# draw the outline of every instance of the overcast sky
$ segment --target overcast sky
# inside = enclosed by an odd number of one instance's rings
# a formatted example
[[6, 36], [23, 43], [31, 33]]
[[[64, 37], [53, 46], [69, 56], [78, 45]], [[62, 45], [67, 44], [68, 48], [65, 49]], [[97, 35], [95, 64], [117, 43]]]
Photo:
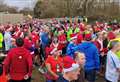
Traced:
[[25, 7], [33, 8], [35, 4], [35, 2], [38, 0], [5, 0], [5, 4], [6, 3], [10, 6], [16, 6], [20, 9], [24, 8]]

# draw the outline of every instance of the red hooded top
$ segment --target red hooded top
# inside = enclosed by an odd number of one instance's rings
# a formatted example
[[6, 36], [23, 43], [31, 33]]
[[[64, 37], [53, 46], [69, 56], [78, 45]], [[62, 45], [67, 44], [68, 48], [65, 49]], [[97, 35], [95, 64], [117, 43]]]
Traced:
[[19, 48], [14, 48], [10, 50], [4, 62], [5, 72], [9, 74], [10, 74], [12, 80], [23, 80], [25, 75], [28, 74], [30, 77], [32, 73], [32, 57], [29, 51], [22, 47], [17, 47]]

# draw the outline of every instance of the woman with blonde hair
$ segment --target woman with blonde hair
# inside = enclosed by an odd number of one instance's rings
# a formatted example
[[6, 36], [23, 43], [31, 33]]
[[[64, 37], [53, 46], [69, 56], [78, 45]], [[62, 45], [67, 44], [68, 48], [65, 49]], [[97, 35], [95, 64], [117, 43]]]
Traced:
[[86, 59], [85, 58], [85, 54], [81, 52], [77, 51], [75, 53], [75, 60], [78, 65], [79, 63], [80, 68], [79, 66], [80, 69], [80, 73], [77, 80], [73, 81], [74, 82], [85, 82], [85, 77], [84, 70], [84, 66]]

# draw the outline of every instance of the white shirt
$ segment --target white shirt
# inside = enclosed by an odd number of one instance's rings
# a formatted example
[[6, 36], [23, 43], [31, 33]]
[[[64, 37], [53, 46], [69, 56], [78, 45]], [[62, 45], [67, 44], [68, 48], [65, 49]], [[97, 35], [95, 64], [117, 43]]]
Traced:
[[107, 62], [106, 67], [106, 71], [105, 75], [106, 79], [112, 82], [118, 82], [119, 76], [119, 71], [118, 73], [117, 68], [120, 68], [120, 61], [116, 54], [115, 54], [111, 51], [109, 51], [107, 55]]

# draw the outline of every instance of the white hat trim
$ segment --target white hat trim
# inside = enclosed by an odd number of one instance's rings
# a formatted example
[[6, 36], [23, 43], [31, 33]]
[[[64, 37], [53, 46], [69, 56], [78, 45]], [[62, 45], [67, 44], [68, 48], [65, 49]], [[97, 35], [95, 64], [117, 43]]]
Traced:
[[64, 73], [72, 71], [78, 68], [79, 68], [79, 64], [75, 64], [75, 63], [71, 65], [73, 66], [67, 69], [63, 69], [63, 71]]
[[77, 39], [77, 36], [73, 37], [72, 36], [71, 40]]

